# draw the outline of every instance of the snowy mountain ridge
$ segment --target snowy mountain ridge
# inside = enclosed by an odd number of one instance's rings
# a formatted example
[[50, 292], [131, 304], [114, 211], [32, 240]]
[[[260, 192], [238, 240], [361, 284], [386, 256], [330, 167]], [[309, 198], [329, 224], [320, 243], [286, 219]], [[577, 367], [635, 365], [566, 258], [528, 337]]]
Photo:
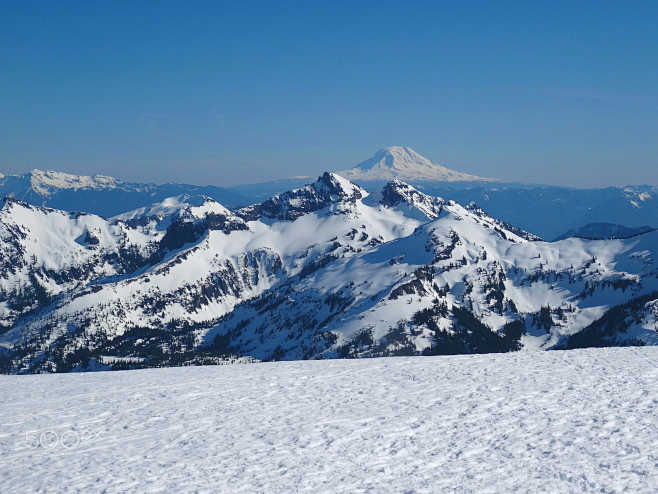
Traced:
[[261, 204], [257, 204], [238, 210], [237, 214], [248, 220], [264, 218], [271, 220], [294, 220], [305, 214], [322, 209], [332, 204], [341, 202], [352, 203], [369, 195], [365, 190], [334, 173], [325, 172], [316, 182], [294, 190], [285, 192], [274, 196]]
[[[0, 328], [0, 366], [6, 372], [42, 372], [92, 369], [99, 362], [112, 362], [112, 369], [220, 361], [243, 357], [265, 360], [457, 353], [478, 353], [577, 346], [583, 343], [569, 338], [587, 329], [588, 345], [657, 344], [652, 301], [658, 299], [658, 231], [626, 239], [601, 240], [571, 239], [551, 243], [491, 216], [478, 207], [432, 197], [396, 178], [372, 193], [336, 174], [326, 173], [309, 185], [276, 195], [257, 205], [231, 210], [208, 197], [182, 195], [108, 219], [33, 206], [9, 198], [0, 212]], [[633, 325], [610, 326], [597, 321], [626, 303], [635, 317]]]
[[100, 189], [113, 189], [123, 185], [121, 181], [113, 177], [98, 174], [94, 176], [84, 176], [50, 170], [46, 171], [34, 169], [30, 173], [30, 184], [36, 192], [45, 196], [50, 196], [54, 189], [73, 189], [75, 190], [83, 188]]
[[128, 210], [149, 207], [152, 203], [162, 201], [168, 198], [181, 195], [196, 196], [205, 195], [222, 201], [231, 206], [252, 202], [239, 193], [222, 187], [179, 184], [134, 183], [104, 175], [87, 176], [49, 170], [47, 171], [35, 169], [28, 173], [20, 175], [0, 175], [0, 198], [9, 197], [36, 205], [69, 211], [86, 211], [105, 217], [111, 217], [124, 213]]
[[[348, 178], [373, 193], [377, 193], [385, 183], [396, 178], [407, 182], [430, 196], [437, 196], [464, 204], [475, 202], [485, 208], [489, 214], [547, 239], [554, 239], [569, 230], [576, 231], [584, 225], [592, 223], [612, 223], [634, 228], [646, 225], [656, 228], [655, 220], [658, 215], [658, 187], [647, 185], [585, 189], [577, 189], [565, 187], [503, 183], [449, 170], [420, 155], [409, 147], [393, 146], [376, 153], [375, 157], [336, 175]], [[208, 196], [230, 209], [266, 202], [297, 187], [303, 187], [307, 181], [299, 177], [258, 184], [247, 184], [228, 188], [224, 187], [174, 184], [132, 183], [104, 175], [82, 176], [59, 172], [35, 170], [23, 175], [0, 175], [0, 197], [9, 196], [35, 205], [70, 211], [84, 211], [108, 218], [122, 214], [129, 210], [139, 209], [175, 196]]]

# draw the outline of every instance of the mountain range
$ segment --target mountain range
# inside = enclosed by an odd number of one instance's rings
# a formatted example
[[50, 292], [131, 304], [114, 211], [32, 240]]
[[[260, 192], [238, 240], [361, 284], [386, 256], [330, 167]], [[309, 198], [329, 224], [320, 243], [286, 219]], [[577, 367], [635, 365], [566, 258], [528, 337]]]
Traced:
[[0, 366], [3, 372], [19, 373], [132, 368], [222, 362], [233, 359], [270, 360], [473, 353], [658, 343], [658, 231], [647, 231], [628, 238], [587, 239], [574, 237], [551, 243], [472, 204], [463, 204], [428, 194], [397, 178], [370, 190], [329, 171], [308, 185], [278, 194], [255, 204], [230, 208], [203, 194], [182, 194], [106, 218], [99, 215], [46, 208], [12, 198], [5, 199], [0, 216]]
[[230, 206], [250, 203], [250, 199], [236, 191], [224, 187], [175, 184], [134, 183], [103, 175], [85, 176], [55, 171], [46, 171], [35, 169], [28, 173], [20, 175], [4, 175], [0, 173], [0, 198], [9, 197], [35, 205], [70, 211], [81, 211], [90, 212], [105, 217], [110, 217], [132, 209], [136, 209], [167, 198], [184, 194], [193, 195], [206, 195]]
[[[371, 158], [350, 169], [337, 173], [369, 190], [380, 190], [390, 179], [397, 178], [409, 183], [428, 195], [441, 197], [467, 205], [473, 202], [493, 216], [498, 217], [549, 240], [564, 237], [590, 224], [611, 223], [621, 228], [658, 227], [658, 188], [654, 185], [639, 185], [585, 189], [540, 185], [519, 184], [484, 178], [448, 169], [421, 155], [409, 147], [393, 146], [379, 151]], [[304, 185], [310, 179], [299, 177], [258, 184], [247, 184], [231, 187], [203, 186], [184, 184], [148, 184], [132, 183], [105, 176], [80, 176], [60, 172], [34, 170], [24, 175], [0, 175], [0, 197], [8, 196], [31, 204], [69, 211], [83, 211], [109, 218], [131, 209], [143, 208], [172, 196], [188, 195], [192, 196], [205, 195], [230, 208], [235, 208], [261, 202], [276, 194]]]

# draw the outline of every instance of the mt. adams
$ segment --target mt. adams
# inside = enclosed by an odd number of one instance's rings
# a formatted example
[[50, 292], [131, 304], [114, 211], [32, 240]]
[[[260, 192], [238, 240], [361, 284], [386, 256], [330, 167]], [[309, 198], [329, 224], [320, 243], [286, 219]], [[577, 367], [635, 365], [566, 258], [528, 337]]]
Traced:
[[385, 181], [394, 178], [410, 181], [436, 181], [453, 182], [476, 181], [492, 181], [490, 179], [455, 171], [436, 163], [421, 155], [409, 147], [397, 146], [392, 146], [380, 150], [374, 156], [351, 169], [337, 172], [344, 177], [350, 180], [363, 181]]

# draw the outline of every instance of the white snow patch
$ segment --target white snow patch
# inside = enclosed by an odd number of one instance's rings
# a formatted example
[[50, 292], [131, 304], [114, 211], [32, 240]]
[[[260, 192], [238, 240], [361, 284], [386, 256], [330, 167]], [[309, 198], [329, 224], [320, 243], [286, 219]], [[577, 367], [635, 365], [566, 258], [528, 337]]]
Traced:
[[0, 403], [0, 466], [4, 492], [314, 492], [479, 492], [502, 493], [525, 492], [616, 492], [655, 493], [658, 489], [656, 406], [658, 402], [658, 348], [645, 347], [469, 356], [317, 361], [37, 376], [0, 376], [0, 394], [11, 398]]

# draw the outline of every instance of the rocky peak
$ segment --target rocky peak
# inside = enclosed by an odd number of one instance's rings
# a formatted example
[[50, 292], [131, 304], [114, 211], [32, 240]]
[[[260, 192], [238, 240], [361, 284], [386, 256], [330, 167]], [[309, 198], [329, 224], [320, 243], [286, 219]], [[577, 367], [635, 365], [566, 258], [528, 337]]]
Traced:
[[402, 204], [416, 209], [422, 213], [429, 219], [436, 219], [440, 214], [445, 202], [443, 199], [427, 195], [421, 192], [412, 186], [396, 178], [388, 182], [382, 190], [381, 195], [380, 204], [387, 207], [398, 207]]
[[274, 196], [263, 203], [240, 209], [236, 213], [248, 222], [262, 218], [293, 221], [302, 215], [323, 209], [334, 204], [343, 203], [353, 203], [369, 195], [365, 190], [342, 177], [334, 173], [325, 172], [313, 183], [300, 188], [285, 192]]

